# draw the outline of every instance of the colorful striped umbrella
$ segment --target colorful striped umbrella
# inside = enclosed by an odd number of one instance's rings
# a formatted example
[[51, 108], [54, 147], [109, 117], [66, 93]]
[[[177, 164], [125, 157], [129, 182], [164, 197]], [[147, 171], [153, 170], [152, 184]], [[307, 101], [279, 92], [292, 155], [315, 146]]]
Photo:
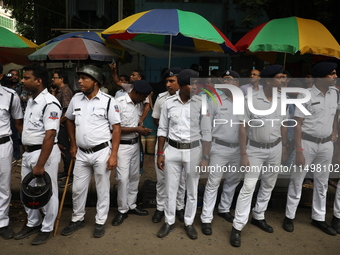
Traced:
[[175, 9], [154, 9], [132, 15], [116, 23], [102, 32], [102, 36], [108, 40], [114, 39], [135, 41], [148, 44], [161, 49], [165, 49], [169, 51], [169, 65], [170, 67], [171, 51], [196, 52], [206, 52], [210, 51], [214, 52], [233, 53], [237, 51], [236, 49], [221, 31], [200, 15], [192, 12], [183, 11]]
[[27, 56], [36, 50], [37, 45], [24, 37], [12, 32], [4, 27], [0, 27], [0, 62], [3, 64], [13, 63], [20, 64], [26, 64], [30, 62]]
[[337, 41], [327, 29], [319, 22], [315, 20], [305, 19], [297, 17], [287, 17], [289, 18], [274, 19], [256, 27], [243, 36], [235, 45], [239, 51], [247, 51], [255, 53], [260, 53], [264, 56], [269, 56], [265, 52], [297, 54], [301, 55], [308, 54], [320, 55], [334, 57], [340, 59], [340, 47]]
[[81, 38], [75, 37], [72, 37], [61, 40], [57, 40], [53, 42], [47, 42], [45, 46], [42, 47], [38, 50], [29, 56], [29, 60], [42, 61], [50, 60], [54, 61], [59, 60], [59, 61], [78, 60], [88, 60], [106, 62], [110, 62], [114, 59], [118, 59], [118, 56], [112, 51], [105, 46], [103, 42], [102, 43], [92, 40]]

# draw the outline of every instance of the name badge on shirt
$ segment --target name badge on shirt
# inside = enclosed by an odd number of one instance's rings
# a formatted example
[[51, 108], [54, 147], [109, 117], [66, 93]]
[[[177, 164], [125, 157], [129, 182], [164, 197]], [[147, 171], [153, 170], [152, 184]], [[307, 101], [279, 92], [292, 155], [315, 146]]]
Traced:
[[75, 111], [81, 111], [81, 108], [77, 108], [75, 109], [73, 110]]
[[321, 103], [319, 102], [315, 102], [315, 103], [310, 104], [312, 105], [316, 105]]

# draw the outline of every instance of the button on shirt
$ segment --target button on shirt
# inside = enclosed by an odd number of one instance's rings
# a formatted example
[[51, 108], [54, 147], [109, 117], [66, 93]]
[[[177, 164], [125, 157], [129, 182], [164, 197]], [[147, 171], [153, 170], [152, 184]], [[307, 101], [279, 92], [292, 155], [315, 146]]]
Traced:
[[[241, 121], [245, 120], [246, 124], [249, 120], [248, 135], [249, 139], [262, 143], [270, 143], [275, 141], [281, 137], [281, 121], [288, 118], [289, 114], [286, 109], [286, 115], [281, 115], [281, 94], [277, 91], [277, 105], [276, 110], [272, 113], [268, 115], [264, 115], [254, 114], [249, 110], [248, 105], [248, 95], [245, 100], [245, 112], [244, 116], [240, 116]], [[258, 91], [253, 93], [252, 98], [254, 108], [258, 110], [267, 110], [272, 107], [272, 103], [266, 97], [263, 90]]]
[[239, 118], [237, 115], [233, 115], [233, 103], [224, 93], [220, 96], [222, 101], [222, 106], [218, 100], [214, 102], [213, 100], [209, 100], [209, 109], [211, 118], [212, 126], [212, 137], [216, 138], [223, 141], [231, 143], [238, 143], [238, 136], [239, 124]]
[[160, 136], [167, 137], [175, 141], [183, 143], [187, 143], [202, 139], [204, 141], [211, 141], [211, 127], [210, 116], [202, 115], [201, 114], [202, 101], [200, 97], [195, 95], [193, 96], [185, 103], [181, 102], [178, 90], [175, 95], [168, 98], [163, 104], [160, 119], [158, 131], [157, 135]]
[[[32, 97], [28, 101], [25, 113], [22, 137], [22, 141], [23, 145], [40, 145], [42, 144], [47, 130], [54, 130], [59, 131], [60, 119], [62, 111], [61, 112], [61, 107], [57, 99], [46, 90], [48, 89], [44, 89], [34, 100]], [[55, 142], [57, 142], [57, 135], [55, 138]]]
[[154, 119], [158, 119], [160, 118], [162, 106], [165, 100], [171, 96], [169, 92], [167, 91], [158, 95], [158, 96], [154, 105], [154, 110], [153, 108], [152, 116]]
[[[11, 128], [10, 125], [10, 116], [11, 116], [15, 119], [22, 119], [23, 115], [19, 97], [18, 96], [15, 91], [4, 87], [0, 85], [0, 138], [8, 136], [12, 134]], [[11, 108], [11, 113], [9, 109], [10, 107], [12, 94], [13, 94], [13, 98]]]
[[[124, 127], [137, 127], [138, 125], [139, 120], [142, 115], [142, 114], [144, 107], [142, 103], [135, 104], [131, 99], [129, 95], [127, 94], [117, 99], [117, 101], [119, 108], [121, 119], [121, 126]], [[132, 133], [122, 133], [121, 136], [121, 140], [129, 140], [135, 138], [140, 135], [136, 132]]]
[[[303, 133], [304, 132], [312, 136], [322, 138], [328, 137], [332, 133], [334, 118], [338, 105], [337, 92], [335, 88], [331, 87], [328, 90], [325, 95], [316, 87], [313, 84], [313, 87], [308, 89], [311, 94], [311, 99], [302, 105], [312, 114], [310, 115], [304, 115], [299, 108], [296, 107], [294, 116], [298, 117], [303, 118], [301, 129]], [[298, 98], [303, 98], [303, 95], [298, 95]]]
[[[76, 131], [76, 140], [77, 146], [87, 149], [88, 148], [92, 148], [100, 144], [111, 140], [112, 136], [110, 131], [110, 127], [115, 124], [120, 123], [119, 109], [117, 103], [113, 97], [104, 93], [99, 90], [96, 96], [89, 100], [82, 92], [78, 93], [72, 98], [65, 115], [69, 119], [75, 121]], [[109, 109], [107, 108], [109, 103]]]

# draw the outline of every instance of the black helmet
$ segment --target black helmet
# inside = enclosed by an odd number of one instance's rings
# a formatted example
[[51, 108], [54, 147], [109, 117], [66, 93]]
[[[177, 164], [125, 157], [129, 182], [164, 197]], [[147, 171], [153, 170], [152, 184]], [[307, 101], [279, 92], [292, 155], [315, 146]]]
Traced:
[[93, 65], [85, 65], [87, 66], [83, 66], [77, 73], [78, 75], [83, 73], [83, 74], [87, 75], [91, 77], [99, 83], [99, 85], [100, 87], [103, 83], [103, 75], [100, 69], [97, 67]]
[[[36, 178], [32, 172], [28, 173], [23, 180], [21, 184], [20, 195], [22, 203], [27, 207], [31, 209], [38, 209], [46, 205], [49, 201], [52, 195], [52, 186], [51, 179], [48, 173], [45, 171], [42, 177]], [[36, 182], [31, 183], [34, 178]]]

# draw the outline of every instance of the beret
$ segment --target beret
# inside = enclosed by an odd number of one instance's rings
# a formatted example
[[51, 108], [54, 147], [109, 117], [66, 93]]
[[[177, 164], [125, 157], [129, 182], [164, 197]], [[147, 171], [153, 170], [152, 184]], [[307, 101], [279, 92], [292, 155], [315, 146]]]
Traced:
[[271, 65], [269, 66], [268, 66], [264, 69], [262, 71], [260, 75], [261, 78], [273, 78], [275, 75], [283, 72], [283, 66], [281, 65]]
[[232, 76], [234, 78], [240, 78], [240, 76], [236, 71], [230, 70], [226, 70], [228, 71], [223, 72], [221, 76], [221, 77], [228, 76]]
[[337, 68], [337, 64], [332, 62], [321, 62], [316, 64], [315, 64], [312, 69], [311, 73], [313, 77], [324, 77], [329, 74], [334, 70]]
[[164, 79], [169, 77], [176, 76], [183, 70], [179, 67], [175, 67], [170, 69], [169, 69], [164, 73], [163, 77]]
[[191, 69], [183, 69], [177, 76], [177, 81], [180, 86], [190, 85], [190, 78], [197, 78], [199, 77], [199, 73]]
[[144, 80], [137, 80], [133, 82], [134, 89], [141, 94], [148, 95], [151, 93], [152, 89], [151, 85], [146, 81]]

